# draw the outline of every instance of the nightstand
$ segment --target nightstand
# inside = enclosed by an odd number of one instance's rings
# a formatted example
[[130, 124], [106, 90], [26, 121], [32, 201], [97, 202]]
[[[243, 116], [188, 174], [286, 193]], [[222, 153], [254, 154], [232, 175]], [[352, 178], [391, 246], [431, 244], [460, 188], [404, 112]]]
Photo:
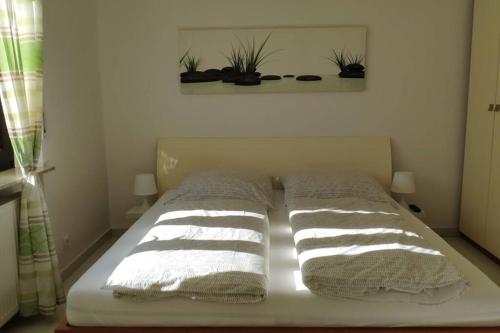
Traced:
[[150, 207], [138, 206], [134, 206], [127, 211], [125, 215], [126, 215], [126, 219], [133, 222], [137, 221], [149, 208]]
[[415, 216], [423, 222], [426, 216], [425, 211], [423, 210], [418, 206], [414, 204], [409, 204], [408, 206], [408, 210]]

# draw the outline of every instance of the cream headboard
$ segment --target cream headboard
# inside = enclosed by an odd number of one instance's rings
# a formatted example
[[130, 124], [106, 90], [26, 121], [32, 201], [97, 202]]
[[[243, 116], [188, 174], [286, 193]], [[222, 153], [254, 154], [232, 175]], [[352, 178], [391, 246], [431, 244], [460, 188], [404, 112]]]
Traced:
[[390, 137], [291, 137], [289, 138], [163, 138], [158, 141], [157, 154], [157, 178], [160, 195], [168, 189], [176, 188], [182, 179], [187, 175], [193, 172], [207, 170], [254, 170], [274, 176], [284, 175], [290, 172], [309, 170], [314, 171], [335, 170], [351, 170], [367, 172], [376, 178], [387, 190], [390, 186], [392, 174], [392, 167]]

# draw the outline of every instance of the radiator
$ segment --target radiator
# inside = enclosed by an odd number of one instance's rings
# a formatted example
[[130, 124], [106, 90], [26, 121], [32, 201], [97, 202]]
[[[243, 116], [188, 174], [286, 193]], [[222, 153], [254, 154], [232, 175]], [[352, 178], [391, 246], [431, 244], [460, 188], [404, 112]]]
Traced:
[[17, 254], [17, 228], [18, 206], [18, 200], [11, 200], [0, 205], [0, 327], [4, 325], [8, 320], [18, 312], [18, 283]]

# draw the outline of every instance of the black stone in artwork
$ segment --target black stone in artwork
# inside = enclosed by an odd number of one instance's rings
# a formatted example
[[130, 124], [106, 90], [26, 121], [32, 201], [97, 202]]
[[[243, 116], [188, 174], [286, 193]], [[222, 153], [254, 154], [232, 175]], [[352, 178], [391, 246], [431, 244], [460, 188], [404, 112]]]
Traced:
[[193, 83], [210, 82], [219, 81], [221, 78], [220, 74], [215, 74], [204, 72], [200, 72], [196, 71], [198, 72], [188, 72], [184, 75], [181, 74], [181, 83]]
[[219, 80], [223, 78], [223, 74], [222, 74], [221, 70], [217, 69], [208, 69], [203, 72], [206, 74], [215, 77], [217, 77]]
[[222, 82], [227, 83], [233, 83], [239, 78], [243, 75], [243, 74], [239, 72], [229, 71], [223, 71], [222, 74]]
[[348, 64], [338, 75], [343, 78], [365, 78], [365, 70], [364, 72], [365, 67], [363, 65], [356, 63], [352, 63], [354, 64]]
[[234, 83], [237, 85], [244, 86], [249, 86], [260, 85], [261, 83], [261, 79], [254, 73], [250, 73], [252, 74], [244, 74], [240, 76], [236, 79]]
[[346, 70], [350, 72], [360, 72], [364, 71], [364, 66], [360, 64], [349, 64], [346, 66]]
[[337, 75], [342, 78], [365, 78], [365, 72], [359, 72], [343, 71], [345, 72], [341, 72]]
[[277, 75], [263, 75], [265, 76], [261, 76], [261, 80], [281, 80], [281, 76]]
[[282, 77], [287, 78], [293, 78], [296, 76], [292, 74], [287, 74]]
[[297, 81], [317, 81], [322, 80], [321, 76], [313, 75], [301, 75], [296, 78]]
[[233, 75], [224, 75], [222, 79], [222, 82], [227, 83], [234, 83], [237, 78], [237, 76]]

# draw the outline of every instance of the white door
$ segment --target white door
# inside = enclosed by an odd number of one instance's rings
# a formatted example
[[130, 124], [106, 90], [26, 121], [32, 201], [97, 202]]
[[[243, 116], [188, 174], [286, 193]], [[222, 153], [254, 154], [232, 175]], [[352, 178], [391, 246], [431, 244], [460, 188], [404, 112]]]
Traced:
[[[499, 83], [497, 86], [497, 103], [494, 124], [494, 137], [493, 144], [491, 169], [490, 192], [486, 228], [486, 241], [484, 245], [485, 248], [499, 258], [500, 258], [500, 68], [498, 69], [498, 77]], [[499, 33], [499, 46], [500, 44], [500, 31]], [[500, 65], [500, 54], [498, 61]]]
[[460, 230], [479, 244], [485, 244], [486, 226], [489, 192], [491, 159], [494, 123], [494, 112], [488, 110], [489, 106], [496, 103], [499, 44], [500, 22], [498, 18], [500, 13], [500, 0], [482, 0], [475, 1], [474, 12], [474, 25], [471, 60], [469, 96], [467, 121], [466, 142], [464, 165], [464, 176], [463, 180]]

